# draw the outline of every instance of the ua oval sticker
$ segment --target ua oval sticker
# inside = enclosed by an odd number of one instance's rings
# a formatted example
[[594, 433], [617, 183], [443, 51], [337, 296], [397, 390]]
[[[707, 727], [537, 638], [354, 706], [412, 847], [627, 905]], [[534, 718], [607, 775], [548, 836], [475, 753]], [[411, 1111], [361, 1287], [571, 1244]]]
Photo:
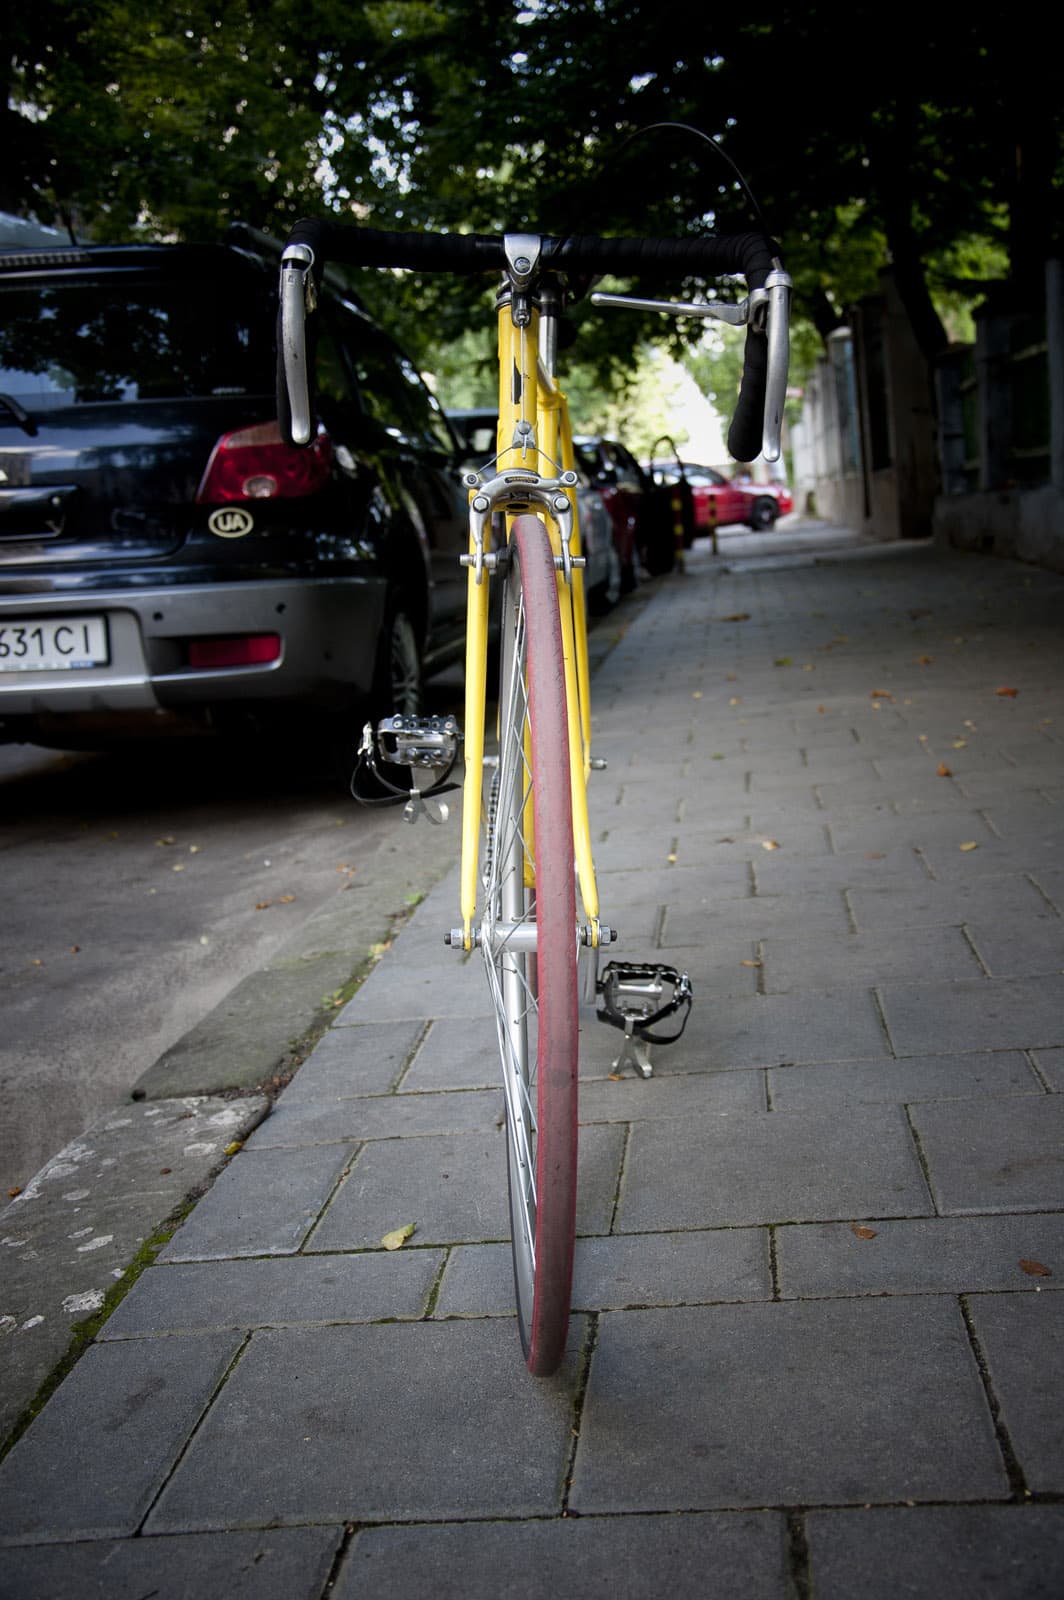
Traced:
[[252, 531], [254, 524], [252, 515], [244, 509], [233, 507], [227, 507], [214, 510], [208, 518], [208, 526], [215, 535], [224, 538], [237, 538], [245, 536]]

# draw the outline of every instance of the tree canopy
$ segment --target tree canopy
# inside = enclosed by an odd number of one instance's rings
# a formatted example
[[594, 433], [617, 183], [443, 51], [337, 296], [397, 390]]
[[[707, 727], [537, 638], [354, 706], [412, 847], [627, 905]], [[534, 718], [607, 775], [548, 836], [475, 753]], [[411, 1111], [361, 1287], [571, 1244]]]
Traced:
[[[890, 261], [916, 334], [929, 358], [946, 340], [943, 311], [1006, 277], [1027, 283], [1061, 239], [1063, 101], [1058, 61], [987, 12], [926, 4], [918, 13], [838, 0], [748, 8], [691, 8], [685, 0], [230, 0], [224, 10], [200, 0], [37, 0], [32, 9], [9, 6], [0, 208], [62, 222], [93, 237], [210, 237], [235, 218], [280, 234], [299, 214], [326, 208], [383, 226], [677, 233], [748, 226], [752, 207], [729, 162], [746, 174], [795, 279], [798, 307], [824, 337]], [[676, 349], [692, 329], [596, 318], [582, 326], [582, 349], [604, 368], [641, 338], [667, 338]], [[439, 306], [445, 338], [465, 323], [460, 290], [415, 285]], [[688, 124], [715, 138], [727, 159], [691, 133], [650, 124]]]

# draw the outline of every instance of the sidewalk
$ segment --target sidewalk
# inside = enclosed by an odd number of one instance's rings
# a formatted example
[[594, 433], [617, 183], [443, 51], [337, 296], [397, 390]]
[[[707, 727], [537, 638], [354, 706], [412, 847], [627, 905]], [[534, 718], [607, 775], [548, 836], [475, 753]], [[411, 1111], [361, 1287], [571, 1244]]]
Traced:
[[[682, 1041], [656, 1051], [653, 1081], [609, 1076], [621, 1036], [585, 1017], [578, 1252], [569, 1356], [554, 1380], [527, 1377], [513, 1320], [496, 1052], [482, 969], [443, 947], [457, 898], [453, 871], [433, 890], [273, 1108], [125, 1298], [0, 1468], [0, 1593], [4, 1600], [382, 1597], [740, 1597], [744, 1600], [1057, 1599], [1064, 1585], [1064, 579], [1018, 565], [912, 547], [836, 549], [817, 564], [810, 537], [764, 560], [765, 542], [723, 539], [716, 561], [703, 543], [645, 605], [615, 613], [622, 635], [595, 674], [596, 754], [610, 760], [593, 791], [603, 918], [623, 935], [613, 954], [672, 963], [691, 973], [696, 1005]], [[381, 1250], [382, 1235], [411, 1222], [417, 1230], [401, 1251]]]

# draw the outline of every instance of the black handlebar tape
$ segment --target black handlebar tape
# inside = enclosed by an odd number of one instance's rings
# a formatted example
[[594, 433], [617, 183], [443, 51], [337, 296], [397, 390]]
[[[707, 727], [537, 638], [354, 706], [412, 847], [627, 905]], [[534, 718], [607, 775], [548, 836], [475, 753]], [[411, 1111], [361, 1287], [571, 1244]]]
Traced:
[[[750, 288], [761, 287], [772, 266], [775, 247], [764, 235], [753, 233], [672, 240], [589, 236], [542, 237], [542, 258], [544, 265], [590, 273], [635, 271], [682, 275], [743, 273]], [[465, 272], [501, 270], [506, 263], [502, 236], [492, 235], [381, 231], [320, 219], [304, 219], [296, 224], [289, 237], [289, 244], [307, 244], [315, 253], [317, 270], [329, 259], [354, 265]]]
[[[680, 239], [610, 238], [587, 236], [541, 237], [541, 264], [588, 275], [609, 272], [691, 276], [742, 273], [750, 290], [762, 287], [778, 253], [777, 245], [760, 233]], [[298, 222], [289, 236], [288, 245], [305, 244], [315, 253], [314, 274], [319, 278], [328, 259], [353, 265], [462, 272], [501, 271], [506, 263], [502, 236], [383, 231], [311, 217]], [[767, 378], [767, 337], [748, 327], [740, 395], [728, 435], [728, 448], [735, 460], [752, 461], [761, 451]]]
[[768, 341], [765, 333], [747, 327], [743, 371], [739, 396], [729, 429], [727, 442], [729, 453], [739, 462], [752, 462], [762, 450], [768, 363]]

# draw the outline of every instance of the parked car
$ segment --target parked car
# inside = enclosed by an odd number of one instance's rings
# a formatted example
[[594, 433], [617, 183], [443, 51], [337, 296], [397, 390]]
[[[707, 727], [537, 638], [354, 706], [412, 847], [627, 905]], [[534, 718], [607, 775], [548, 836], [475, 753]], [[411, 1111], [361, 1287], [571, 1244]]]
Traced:
[[612, 521], [614, 543], [620, 564], [622, 592], [630, 592], [638, 582], [638, 561], [643, 555], [643, 539], [648, 481], [636, 458], [620, 442], [597, 435], [579, 435], [574, 440], [575, 450], [592, 483], [602, 494]]
[[793, 499], [788, 489], [780, 483], [755, 483], [747, 477], [728, 478], [712, 467], [672, 461], [651, 461], [647, 470], [655, 483], [674, 484], [682, 473], [691, 491], [696, 529], [742, 524], [755, 530], [767, 531], [773, 527], [778, 517], [793, 510]]
[[[582, 548], [587, 561], [585, 572], [585, 588], [589, 609], [600, 614], [610, 609], [618, 600], [622, 591], [622, 572], [620, 558], [614, 543], [612, 519], [604, 495], [593, 486], [585, 463], [577, 451], [575, 468], [579, 481], [576, 493]], [[489, 408], [449, 410], [448, 419], [462, 446], [464, 470], [484, 468], [497, 454], [497, 412]]]
[[109, 743], [124, 730], [304, 723], [310, 714], [415, 708], [421, 679], [459, 656], [463, 641], [467, 510], [456, 470], [459, 444], [411, 362], [335, 281], [324, 285], [316, 359], [320, 421], [315, 441], [303, 451], [280, 442], [273, 369], [278, 260], [263, 239], [243, 229], [223, 245], [2, 249], [0, 253], [0, 737], [69, 748]]

